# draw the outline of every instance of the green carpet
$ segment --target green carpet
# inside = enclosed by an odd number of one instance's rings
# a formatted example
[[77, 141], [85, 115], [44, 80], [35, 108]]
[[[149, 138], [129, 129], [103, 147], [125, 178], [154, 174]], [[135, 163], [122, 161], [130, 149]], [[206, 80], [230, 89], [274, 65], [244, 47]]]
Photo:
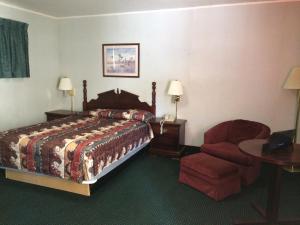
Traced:
[[[7, 180], [4, 177], [4, 172], [0, 169], [0, 224], [19, 224], [59, 225], [72, 224], [134, 225], [177, 225], [181, 224], [188, 225], [231, 225], [234, 218], [242, 218], [255, 219], [260, 217], [251, 207], [250, 202], [255, 199], [264, 204], [266, 196], [266, 183], [268, 168], [264, 167], [261, 177], [255, 184], [243, 189], [241, 193], [228, 198], [221, 202], [215, 202], [201, 193], [185, 185], [178, 183], [179, 161], [150, 155], [146, 152], [142, 152], [98, 183], [93, 194], [90, 198], [55, 190]], [[293, 217], [300, 216], [300, 175], [284, 173], [282, 189], [281, 206], [281, 217], [289, 216]]]

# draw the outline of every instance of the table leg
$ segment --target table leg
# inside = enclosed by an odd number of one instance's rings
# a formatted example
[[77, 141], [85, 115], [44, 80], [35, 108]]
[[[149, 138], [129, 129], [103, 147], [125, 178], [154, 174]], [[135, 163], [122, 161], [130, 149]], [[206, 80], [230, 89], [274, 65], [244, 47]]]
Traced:
[[270, 180], [268, 190], [268, 195], [267, 206], [266, 210], [262, 209], [258, 204], [254, 203], [253, 206], [259, 213], [263, 218], [262, 220], [258, 221], [236, 221], [235, 220], [234, 225], [300, 225], [300, 221], [299, 219], [291, 220], [286, 220], [278, 221], [278, 214], [280, 199], [281, 180], [282, 176], [282, 168], [279, 166], [271, 165], [272, 168], [270, 176]]
[[256, 202], [254, 202], [253, 201], [252, 206], [263, 218], [266, 218], [266, 210], [262, 207]]
[[280, 198], [281, 181], [282, 175], [282, 169], [280, 166], [270, 165], [272, 167], [272, 171], [270, 175], [270, 181], [268, 189], [268, 196], [266, 212], [266, 218], [268, 222], [275, 223], [278, 219], [278, 214]]

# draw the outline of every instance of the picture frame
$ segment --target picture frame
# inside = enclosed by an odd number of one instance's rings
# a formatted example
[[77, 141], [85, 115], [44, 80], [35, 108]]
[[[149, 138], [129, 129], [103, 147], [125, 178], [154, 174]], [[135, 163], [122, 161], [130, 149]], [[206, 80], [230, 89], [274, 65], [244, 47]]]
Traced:
[[140, 43], [122, 43], [120, 44], [102, 44], [102, 57], [103, 77], [113, 77], [134, 78], [139, 78], [140, 74]]

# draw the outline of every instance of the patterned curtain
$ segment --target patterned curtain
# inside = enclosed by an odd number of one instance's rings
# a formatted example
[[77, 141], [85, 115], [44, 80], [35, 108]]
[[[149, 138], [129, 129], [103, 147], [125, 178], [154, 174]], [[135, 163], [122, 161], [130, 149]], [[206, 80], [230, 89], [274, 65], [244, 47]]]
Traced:
[[28, 34], [27, 32], [28, 28], [28, 24], [11, 20], [0, 18], [0, 78], [9, 78], [28, 77], [30, 76], [29, 69], [28, 44]]

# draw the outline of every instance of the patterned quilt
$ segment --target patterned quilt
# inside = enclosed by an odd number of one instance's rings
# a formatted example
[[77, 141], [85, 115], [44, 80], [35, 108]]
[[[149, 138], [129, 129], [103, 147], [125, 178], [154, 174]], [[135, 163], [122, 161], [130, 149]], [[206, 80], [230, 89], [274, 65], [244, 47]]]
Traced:
[[116, 119], [110, 118], [101, 118], [93, 116], [73, 116], [65, 118], [35, 125], [7, 131], [0, 133], [0, 167], [12, 168], [24, 171], [34, 172], [62, 178], [72, 180], [79, 183], [90, 180], [99, 174], [106, 166], [119, 159], [133, 149], [150, 140], [153, 136], [150, 125], [146, 122], [135, 120]]

